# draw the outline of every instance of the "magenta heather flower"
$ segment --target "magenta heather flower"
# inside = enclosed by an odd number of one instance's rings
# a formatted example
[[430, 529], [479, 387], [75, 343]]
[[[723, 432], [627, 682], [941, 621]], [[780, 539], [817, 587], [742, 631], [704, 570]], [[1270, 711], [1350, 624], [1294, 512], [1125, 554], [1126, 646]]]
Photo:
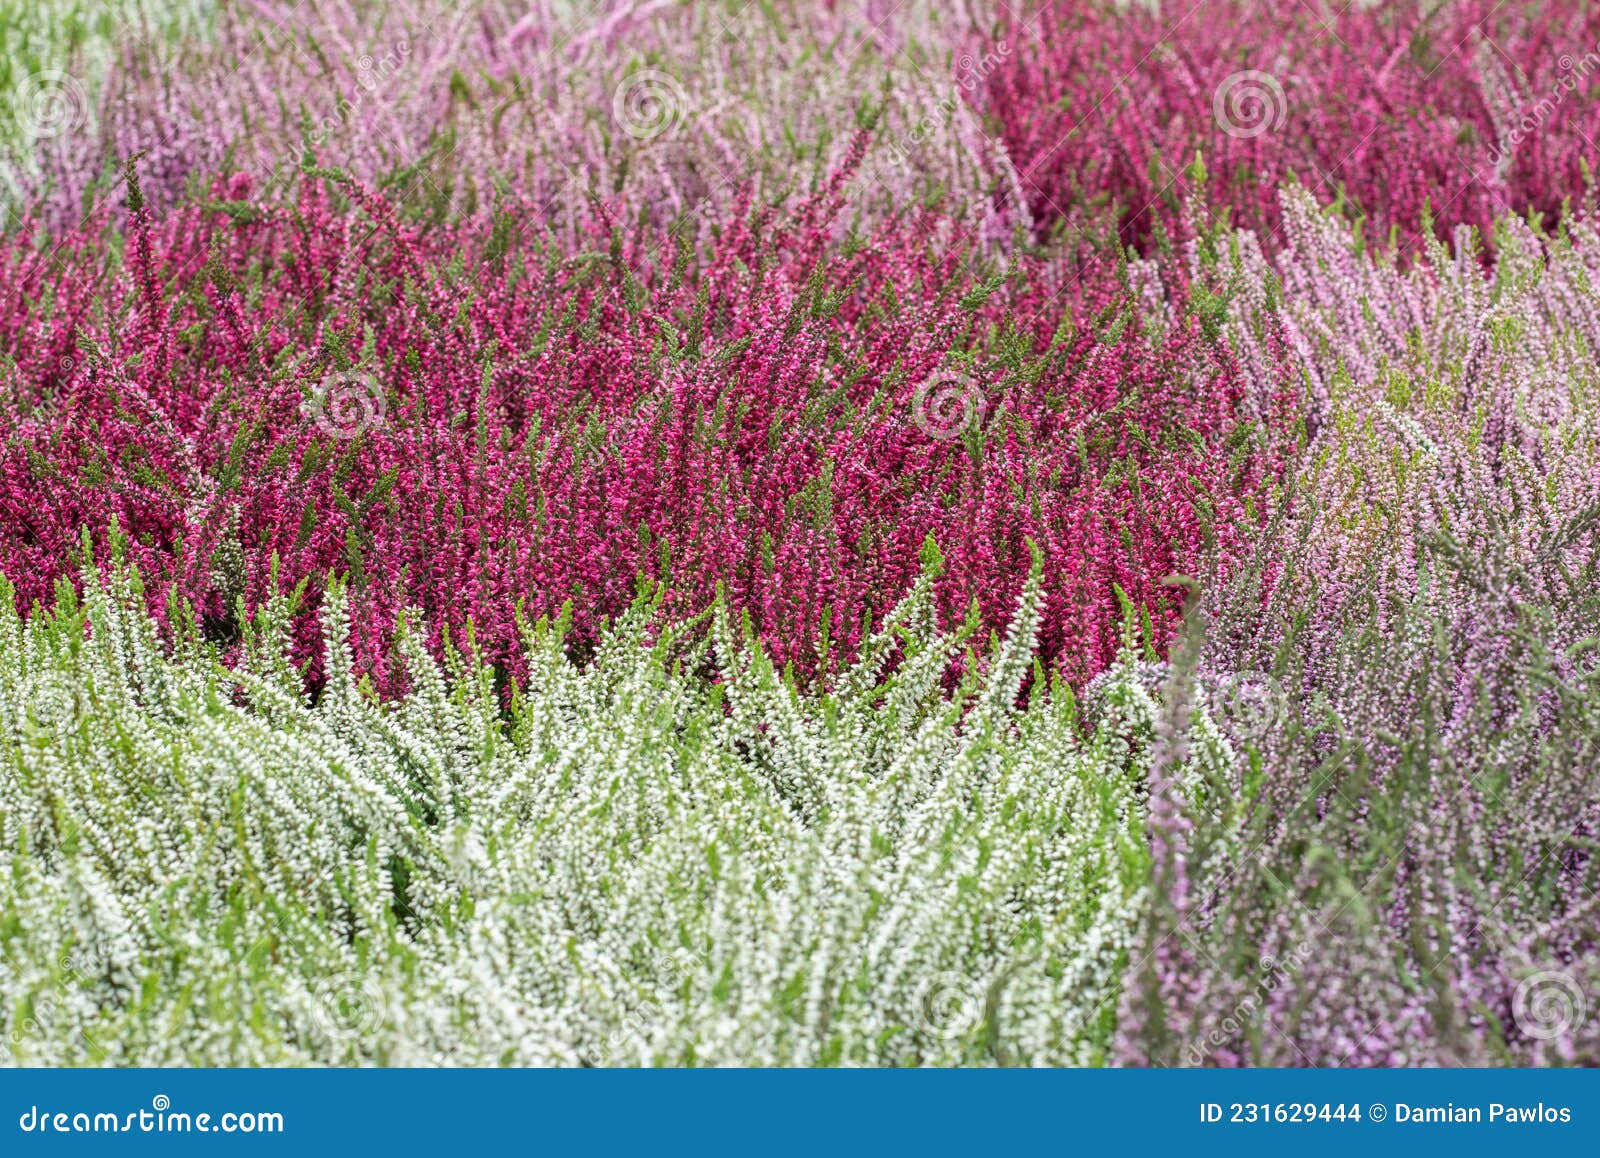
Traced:
[[1190, 166], [1199, 154], [1211, 176], [1205, 193], [1210, 206], [1274, 245], [1278, 238], [1278, 190], [1297, 183], [1323, 204], [1336, 204], [1374, 242], [1415, 243], [1428, 216], [1449, 226], [1464, 221], [1486, 232], [1504, 213], [1558, 215], [1567, 199], [1592, 193], [1593, 140], [1600, 131], [1600, 14], [1587, 4], [1558, 3], [1531, 8], [1479, 0], [1441, 5], [1412, 0], [1382, 5], [1276, 5], [1227, 0], [1190, 4], [1125, 5], [1037, 0], [1002, 24], [993, 39], [1012, 48], [970, 96], [975, 108], [996, 125], [1042, 237], [1064, 222], [1097, 233], [1107, 211], [1120, 242], [1149, 251], [1181, 228], [1180, 206], [1195, 189]]
[[782, 660], [825, 673], [908, 588], [929, 535], [947, 555], [939, 602], [952, 623], [975, 601], [986, 623], [1002, 623], [1028, 569], [1027, 538], [1044, 550], [1047, 598], [1040, 647], [1075, 680], [1089, 677], [1115, 653], [1120, 591], [1148, 614], [1156, 643], [1175, 621], [1167, 574], [1230, 561], [1265, 510], [1287, 437], [1287, 412], [1258, 425], [1241, 367], [1176, 300], [1168, 326], [1140, 327], [1123, 291], [1086, 283], [1063, 294], [1043, 277], [990, 280], [982, 256], [951, 220], [923, 212], [859, 238], [838, 232], [848, 168], [789, 213], [741, 207], [702, 260], [682, 251], [671, 235], [623, 227], [599, 207], [587, 252], [567, 259], [540, 247], [538, 210], [508, 204], [495, 219], [420, 232], [361, 187], [308, 179], [292, 208], [255, 203], [243, 176], [158, 223], [136, 210], [121, 271], [102, 262], [103, 219], [65, 236], [49, 260], [19, 238], [0, 267], [9, 312], [0, 333], [30, 391], [7, 400], [13, 427], [4, 444], [0, 563], [28, 600], [47, 599], [86, 526], [98, 540], [116, 517], [160, 604], [169, 585], [224, 642], [238, 630], [238, 608], [307, 580], [306, 641], [326, 574], [350, 574], [358, 661], [385, 687], [399, 676], [387, 644], [400, 610], [416, 603], [441, 632], [472, 624], [487, 655], [514, 665], [517, 607], [534, 616], [574, 601], [577, 639], [630, 602], [641, 574], [668, 581], [673, 615], [703, 611], [721, 582]]

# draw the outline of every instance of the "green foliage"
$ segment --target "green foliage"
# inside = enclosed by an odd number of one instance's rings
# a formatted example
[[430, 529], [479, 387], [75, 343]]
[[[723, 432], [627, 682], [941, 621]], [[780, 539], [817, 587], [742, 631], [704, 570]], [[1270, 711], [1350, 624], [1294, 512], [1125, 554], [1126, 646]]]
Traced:
[[244, 624], [235, 667], [225, 668], [195, 638], [165, 643], [124, 567], [85, 572], [82, 602], [64, 585], [55, 610], [23, 618], [0, 590], [0, 1006], [11, 1011], [10, 1058], [21, 1064], [145, 1063], [972, 1064], [1093, 1063], [1104, 1060], [1149, 870], [1142, 825], [1143, 725], [1151, 710], [1132, 658], [1096, 682], [1096, 725], [1085, 731], [1070, 691], [1036, 684], [1020, 709], [1040, 611], [1037, 569], [1005, 638], [952, 693], [944, 679], [976, 628], [939, 632], [930, 594], [938, 553], [926, 551], [924, 576], [827, 694], [798, 690], [718, 606], [705, 624], [658, 629], [658, 596], [648, 589], [581, 667], [565, 651], [565, 618], [525, 626], [531, 678], [503, 699], [468, 637], [446, 641], [444, 663], [429, 658], [426, 625], [407, 615], [398, 632], [411, 690], [387, 704], [366, 693], [351, 663], [341, 587], [326, 599], [326, 690], [312, 703], [285, 653], [291, 606], [278, 600]]

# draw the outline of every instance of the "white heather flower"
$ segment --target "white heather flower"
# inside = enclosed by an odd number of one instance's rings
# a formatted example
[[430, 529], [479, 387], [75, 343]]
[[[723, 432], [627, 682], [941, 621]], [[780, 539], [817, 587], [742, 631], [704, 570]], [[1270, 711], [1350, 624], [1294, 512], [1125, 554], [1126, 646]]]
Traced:
[[[43, 1065], [112, 1060], [120, 1064], [830, 1064], [1079, 1063], [1100, 1060], [1144, 897], [1124, 866], [1142, 855], [1138, 768], [1126, 752], [1127, 707], [1154, 708], [1131, 659], [1098, 682], [1112, 719], [1084, 735], [1069, 711], [1039, 692], [1026, 712], [1013, 706], [1033, 649], [1040, 593], [1030, 584], [1006, 639], [968, 699], [950, 699], [939, 680], [963, 642], [934, 631], [930, 583], [920, 581], [831, 696], [798, 693], [720, 617], [713, 635], [730, 713], [675, 655], [691, 635], [647, 631], [643, 613], [620, 622], [586, 667], [572, 665], [553, 636], [529, 638], [531, 683], [506, 722], [487, 674], [466, 658], [443, 669], [421, 648], [421, 620], [408, 614], [398, 637], [413, 691], [389, 706], [365, 698], [354, 682], [342, 592], [326, 599], [327, 686], [313, 705], [284, 657], [287, 618], [276, 605], [262, 609], [233, 672], [196, 653], [166, 654], [126, 574], [86, 575], [83, 620], [22, 617], [0, 604], [0, 842], [14, 868], [0, 876], [0, 909], [17, 918], [0, 973], [0, 999], [20, 1016], [11, 1060]], [[1212, 728], [1196, 750], [1217, 759], [1227, 744]], [[70, 694], [33, 695], [41, 674]]]

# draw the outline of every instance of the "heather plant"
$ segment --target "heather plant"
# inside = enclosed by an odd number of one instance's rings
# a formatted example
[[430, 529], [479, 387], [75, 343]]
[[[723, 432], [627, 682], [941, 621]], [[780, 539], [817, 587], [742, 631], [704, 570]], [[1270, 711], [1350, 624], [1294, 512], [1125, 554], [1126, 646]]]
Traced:
[[[1153, 904], [1119, 1028], [1119, 1058], [1127, 1063], [1256, 1065], [1595, 1064], [1600, 1055], [1592, 998], [1599, 975], [1593, 846], [1600, 811], [1593, 653], [1600, 626], [1595, 590], [1600, 517], [1589, 290], [1596, 237], [1587, 218], [1568, 218], [1554, 234], [1512, 219], [1499, 224], [1493, 260], [1483, 262], [1471, 229], [1457, 229], [1451, 249], [1434, 241], [1405, 269], [1389, 254], [1362, 253], [1349, 229], [1301, 195], [1285, 199], [1286, 249], [1271, 265], [1248, 234], [1213, 268], [1197, 253], [1196, 280], [1235, 285], [1230, 335], [1245, 361], [1268, 339], [1293, 349], [1303, 377], [1308, 438], [1290, 491], [1251, 559], [1201, 605], [1167, 675], [1169, 701], [1204, 704], [1241, 758], [1220, 782], [1157, 812], [1152, 788]], [[1180, 750], [1188, 730], [1181, 710], [1165, 722], [1166, 744]], [[1186, 808], [1185, 799], [1227, 802], [1222, 809]]]
[[1119, 242], [1151, 254], [1183, 226], [1182, 205], [1195, 188], [1187, 170], [1198, 153], [1213, 176], [1205, 192], [1210, 208], [1257, 232], [1269, 251], [1278, 239], [1277, 190], [1294, 183], [1338, 208], [1376, 242], [1416, 243], [1429, 213], [1445, 227], [1469, 223], [1485, 233], [1505, 213], [1555, 215], [1566, 202], [1592, 198], [1595, 135], [1600, 129], [1600, 13], [1586, 1], [1513, 6], [1486, 0], [1314, 6], [1214, 0], [1198, 4], [1112, 4], [1038, 0], [1003, 21], [995, 37], [1016, 46], [968, 95], [1010, 158], [1040, 237], [1062, 228], [1099, 233], [1109, 213]]
[[1142, 610], [1159, 645], [1177, 618], [1166, 574], [1228, 567], [1265, 511], [1291, 441], [1291, 390], [1270, 363], [1249, 383], [1208, 322], [1174, 300], [1163, 317], [1142, 318], [1118, 284], [1063, 286], [1027, 266], [988, 264], [949, 219], [923, 211], [864, 236], [838, 232], [848, 166], [817, 196], [781, 209], [743, 205], [702, 258], [665, 235], [594, 218], [590, 249], [574, 255], [538, 233], [539, 216], [508, 203], [490, 225], [416, 230], [370, 190], [308, 174], [292, 211], [254, 202], [244, 175], [162, 220], [140, 202], [116, 266], [106, 267], [106, 221], [57, 238], [47, 255], [20, 239], [0, 269], [0, 290], [15, 305], [0, 327], [12, 377], [0, 463], [0, 553], [28, 605], [48, 598], [86, 526], [99, 543], [115, 517], [163, 615], [170, 592], [193, 607], [213, 640], [236, 642], [239, 598], [249, 607], [309, 581], [298, 629], [303, 660], [317, 656], [315, 617], [327, 573], [347, 573], [357, 661], [387, 692], [403, 679], [390, 639], [399, 611], [417, 604], [438, 633], [474, 622], [485, 657], [517, 669], [516, 606], [538, 615], [573, 600], [575, 644], [628, 605], [641, 572], [669, 584], [668, 613], [681, 618], [704, 610], [721, 581], [779, 659], [826, 678], [906, 589], [927, 535], [944, 544], [949, 564], [936, 593], [946, 624], [977, 600], [986, 626], [1000, 624], [1029, 567], [1024, 538], [1040, 543], [1047, 578], [1040, 647], [1046, 661], [1081, 683], [1113, 658], [1124, 597]]
[[487, 210], [509, 189], [542, 208], [576, 245], [589, 201], [605, 197], [621, 217], [709, 234], [751, 181], [768, 201], [817, 188], [842, 161], [861, 122], [881, 129], [853, 195], [851, 211], [865, 227], [922, 198], [964, 214], [985, 245], [1006, 245], [1021, 231], [1155, 251], [1183, 230], [1194, 156], [1207, 159], [1209, 206], [1277, 241], [1277, 188], [1296, 183], [1360, 223], [1370, 239], [1415, 244], [1425, 216], [1487, 230], [1504, 213], [1553, 213], [1590, 195], [1600, 24], [1591, 5], [1573, 0], [1536, 8], [1489, 3], [1351, 5], [1329, 13], [1241, 0], [1207, 0], [1200, 7], [1049, 0], [1026, 6], [902, 4], [568, 3], [441, 5], [432, 0], [284, 5], [263, 0], [200, 19], [127, 21], [110, 71], [60, 50], [51, 59], [74, 100], [70, 129], [36, 139], [17, 175], [19, 202], [55, 229], [116, 196], [121, 159], [142, 151], [152, 203], [166, 207], [219, 172], [249, 170], [263, 183], [284, 184], [308, 155], [388, 190], [408, 211], [434, 220]]
[[1197, 255], [1196, 276], [1230, 295], [1229, 341], [1246, 366], [1265, 365], [1290, 350], [1298, 373], [1308, 440], [1300, 459], [1300, 486], [1308, 501], [1296, 512], [1306, 551], [1298, 587], [1285, 601], [1329, 612], [1347, 595], [1359, 599], [1369, 563], [1385, 573], [1386, 591], [1414, 592], [1423, 580], [1417, 542], [1441, 531], [1482, 553], [1496, 543], [1518, 563], [1529, 564], [1551, 541], [1582, 553], [1582, 520], [1600, 490], [1597, 384], [1592, 352], [1600, 338], [1591, 309], [1600, 243], [1592, 218], [1581, 214], [1548, 224], [1506, 218], [1497, 224], [1493, 259], [1483, 256], [1484, 240], [1464, 225], [1453, 231], [1452, 245], [1429, 240], [1411, 262], [1364, 250], [1348, 228], [1301, 193], [1283, 201], [1285, 251], [1270, 263], [1250, 235], [1239, 236], [1209, 273]]
[[[1582, 534], [1570, 525], [1545, 537], [1531, 557], [1503, 531], [1479, 547], [1441, 530], [1409, 547], [1421, 575], [1409, 591], [1369, 559], [1358, 596], [1265, 616], [1251, 583], [1224, 592], [1195, 623], [1190, 646], [1171, 667], [1169, 699], [1185, 693], [1210, 709], [1239, 759], [1218, 783], [1174, 801], [1162, 817], [1152, 802], [1153, 901], [1119, 1023], [1118, 1060], [1124, 1064], [1346, 1066], [1600, 1064], [1600, 1026], [1592, 1007], [1600, 972], [1594, 835], [1600, 821], [1594, 645], [1600, 629], [1594, 528], [1600, 507], [1591, 507]], [[1290, 536], [1273, 556], [1291, 575], [1307, 556], [1304, 541]], [[1165, 731], [1180, 749], [1186, 732], [1180, 716]], [[1189, 807], [1189, 800], [1225, 802], [1222, 808]]]
[[288, 652], [291, 608], [274, 599], [249, 620], [240, 662], [226, 669], [193, 629], [169, 652], [133, 572], [120, 565], [62, 588], [53, 612], [22, 618], [8, 587], [0, 607], [0, 914], [0, 999], [9, 1012], [8, 1057], [19, 1064], [1029, 1064], [1103, 1061], [1148, 866], [1139, 801], [1149, 704], [1132, 659], [1097, 682], [1097, 726], [1081, 731], [1069, 688], [1043, 685], [1017, 710], [1044, 599], [1036, 570], [1005, 633], [954, 692], [939, 686], [947, 661], [973, 641], [974, 620], [953, 634], [937, 631], [930, 570], [875, 632], [835, 692], [812, 696], [788, 681], [724, 603], [711, 619], [655, 632], [658, 589], [607, 630], [590, 663], [574, 664], [562, 642], [566, 616], [524, 626], [530, 676], [506, 712], [467, 632], [438, 664], [413, 613], [401, 632], [412, 690], [384, 704], [359, 682], [344, 637], [348, 604], [337, 590], [323, 607], [331, 669], [321, 696], [309, 700]]
[[[73, 0], [8, 1], [0, 5], [0, 122], [0, 229], [10, 228], [14, 218], [36, 200], [45, 178], [41, 159], [58, 154], [80, 156], [78, 143], [98, 135], [98, 115], [109, 92], [102, 85], [112, 64], [132, 40], [147, 40], [160, 43], [203, 42], [210, 24], [208, 8], [183, 0], [104, 0], [91, 4]], [[95, 176], [100, 166], [92, 164], [81, 175]]]
[[988, 242], [1004, 241], [1024, 220], [1015, 174], [962, 97], [1010, 50], [1002, 43], [974, 51], [980, 15], [922, 3], [644, 3], [633, 1], [441, 4], [438, 0], [296, 4], [259, 0], [221, 12], [210, 37], [131, 39], [113, 70], [93, 130], [46, 143], [30, 205], [53, 227], [78, 220], [85, 204], [116, 198], [116, 169], [127, 155], [144, 153], [151, 203], [165, 207], [219, 172], [250, 171], [262, 186], [289, 182], [305, 157], [340, 168], [389, 193], [409, 214], [443, 218], [489, 210], [507, 189], [545, 212], [568, 244], [581, 245], [591, 199], [605, 198], [621, 218], [709, 234], [752, 182], [764, 201], [813, 191], [842, 163], [858, 125], [870, 119], [882, 133], [851, 210], [867, 226], [923, 197], [969, 212], [972, 228]]
[[21, 1064], [1600, 1064], [1597, 713], [1600, 259], [1590, 178], [1600, 26], [1590, 5], [1390, 4], [1323, 12], [1261, 5], [770, 3], [262, 3], [205, 12], [143, 4], [29, 23], [0, 68], [60, 71], [55, 98], [0, 109], [9, 185], [29, 209], [0, 238], [0, 690], [0, 999]]

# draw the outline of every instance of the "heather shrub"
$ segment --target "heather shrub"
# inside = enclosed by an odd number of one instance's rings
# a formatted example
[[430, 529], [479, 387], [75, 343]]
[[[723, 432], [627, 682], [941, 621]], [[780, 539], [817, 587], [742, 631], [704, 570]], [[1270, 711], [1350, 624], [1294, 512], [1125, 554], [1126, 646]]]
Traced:
[[1596, 941], [1594, 831], [1600, 819], [1594, 649], [1600, 626], [1595, 590], [1600, 521], [1594, 369], [1584, 301], [1597, 241], [1587, 218], [1568, 219], [1555, 234], [1503, 221], [1492, 261], [1482, 263], [1470, 229], [1457, 230], [1453, 250], [1434, 242], [1403, 271], [1389, 255], [1360, 254], [1349, 231], [1302, 196], [1284, 203], [1287, 247], [1272, 266], [1246, 236], [1214, 270], [1197, 263], [1197, 278], [1237, 283], [1230, 333], [1244, 360], [1268, 337], [1291, 348], [1304, 379], [1308, 438], [1289, 493], [1251, 559], [1202, 603], [1168, 673], [1166, 745], [1182, 750], [1186, 704], [1201, 704], [1240, 757], [1219, 782], [1159, 806], [1160, 784], [1152, 782], [1153, 903], [1119, 1027], [1119, 1059], [1127, 1063], [1257, 1065], [1596, 1064], [1600, 1045], [1591, 1011], [1600, 962]]
[[442, 5], [433, 0], [296, 4], [259, 0], [201, 16], [182, 6], [130, 4], [127, 18], [72, 16], [53, 36], [24, 38], [22, 59], [71, 114], [22, 137], [8, 170], [16, 204], [56, 230], [79, 221], [87, 208], [116, 202], [121, 161], [142, 151], [151, 203], [166, 207], [219, 172], [250, 171], [260, 185], [283, 186], [308, 155], [383, 189], [408, 213], [431, 221], [488, 211], [508, 189], [546, 211], [568, 245], [580, 244], [588, 202], [602, 197], [621, 218], [711, 235], [749, 183], [768, 201], [816, 190], [845, 159], [856, 127], [871, 122], [880, 132], [852, 196], [851, 214], [866, 228], [923, 199], [962, 215], [985, 245], [1011, 246], [1020, 231], [1044, 241], [1062, 232], [1112, 253], [1130, 244], [1149, 257], [1183, 233], [1196, 154], [1211, 168], [1207, 204], [1276, 245], [1279, 188], [1296, 184], [1360, 223], [1370, 239], [1417, 248], [1425, 216], [1487, 230], [1504, 213], [1554, 213], [1591, 195], [1600, 30], [1592, 5], [1574, 0], [1534, 8], [1491, 3], [1350, 5], [1338, 10], [1223, 0], [1200, 7], [1050, 0], [1024, 6], [844, 3], [566, 3]]
[[[1408, 546], [1421, 573], [1414, 589], [1400, 588], [1375, 559], [1365, 563], [1362, 591], [1341, 603], [1264, 615], [1255, 591], [1228, 590], [1202, 618], [1169, 676], [1168, 699], [1206, 705], [1239, 758], [1209, 790], [1176, 797], [1161, 816], [1152, 782], [1153, 901], [1120, 1019], [1118, 1057], [1123, 1064], [1345, 1066], [1598, 1064], [1600, 1037], [1591, 1008], [1600, 972], [1594, 837], [1600, 822], [1594, 646], [1600, 630], [1593, 506], [1585, 533], [1556, 532], [1528, 558], [1506, 537], [1475, 548], [1442, 531]], [[1292, 575], [1308, 558], [1306, 542], [1289, 537], [1272, 556]], [[1185, 737], [1180, 712], [1167, 729], [1175, 746]]]
[[[1482, 256], [1483, 241], [1468, 226], [1455, 229], [1451, 245], [1431, 241], [1402, 269], [1393, 256], [1362, 251], [1347, 229], [1301, 194], [1284, 199], [1285, 250], [1269, 263], [1251, 236], [1241, 236], [1209, 273], [1197, 262], [1197, 278], [1231, 287], [1230, 343], [1246, 366], [1265, 365], [1289, 352], [1296, 368], [1308, 439], [1299, 462], [1301, 501], [1295, 514], [1307, 552], [1296, 590], [1285, 593], [1286, 604], [1314, 608], [1326, 620], [1347, 595], [1359, 598], [1369, 565], [1383, 573], [1387, 591], [1414, 592], [1423, 584], [1417, 541], [1443, 531], [1477, 552], [1506, 551], [1517, 564], [1530, 564], [1544, 544], [1562, 539], [1600, 494], [1599, 380], [1591, 353], [1600, 337], [1585, 302], [1600, 264], [1600, 236], [1588, 215], [1568, 217], [1551, 229], [1508, 218], [1497, 224], [1493, 258]], [[1582, 537], [1562, 549], [1582, 552]]]
[[1036, 572], [1004, 637], [953, 694], [940, 690], [941, 671], [977, 626], [938, 632], [928, 574], [884, 622], [834, 692], [815, 697], [789, 683], [723, 605], [705, 622], [648, 635], [660, 593], [648, 594], [602, 638], [591, 663], [573, 664], [562, 642], [565, 618], [526, 627], [529, 679], [506, 714], [467, 634], [436, 664], [412, 615], [401, 637], [412, 690], [384, 704], [358, 683], [344, 639], [347, 605], [339, 590], [324, 605], [331, 668], [322, 696], [309, 700], [287, 653], [289, 607], [274, 600], [249, 621], [240, 663], [224, 669], [192, 630], [168, 653], [133, 573], [85, 576], [81, 603], [65, 584], [53, 613], [20, 617], [8, 588], [0, 612], [0, 851], [0, 951], [10, 1059], [21, 1064], [503, 1064], [1078, 1064], [1105, 1059], [1132, 926], [1146, 898], [1138, 744], [1151, 711], [1131, 660], [1097, 684], [1098, 726], [1080, 732], [1069, 689], [1043, 686], [1017, 711], [1043, 599]]
[[913, 580], [920, 543], [933, 534], [949, 558], [936, 598], [948, 626], [976, 599], [986, 626], [1002, 622], [1029, 566], [1024, 538], [1040, 543], [1047, 585], [1039, 645], [1045, 662], [1081, 682], [1115, 655], [1122, 597], [1142, 609], [1159, 644], [1177, 617], [1166, 574], [1228, 567], [1265, 511], [1291, 441], [1291, 391], [1270, 359], [1253, 382], [1182, 299], [1142, 318], [1129, 288], [1088, 283], [1074, 292], [1027, 266], [989, 266], [950, 220], [924, 211], [863, 236], [839, 230], [844, 169], [819, 196], [782, 209], [744, 205], [701, 259], [665, 236], [595, 218], [590, 249], [574, 256], [540, 234], [540, 215], [509, 202], [493, 222], [417, 231], [360, 187], [308, 177], [291, 209], [253, 201], [244, 176], [163, 220], [137, 209], [119, 262], [107, 268], [105, 223], [60, 237], [48, 255], [19, 240], [0, 267], [0, 290], [14, 306], [0, 328], [14, 386], [0, 399], [8, 429], [0, 451], [0, 558], [17, 577], [24, 607], [48, 597], [86, 526], [99, 543], [115, 517], [163, 615], [170, 591], [193, 607], [211, 639], [232, 645], [246, 608], [309, 581], [296, 630], [302, 660], [318, 654], [314, 619], [328, 572], [348, 574], [356, 661], [387, 692], [404, 680], [390, 640], [399, 611], [417, 604], [438, 634], [473, 620], [486, 658], [520, 671], [514, 617], [575, 603], [574, 643], [592, 643], [601, 620], [627, 608], [641, 572], [669, 584], [668, 614], [698, 615], [722, 581], [779, 661], [827, 677]]
[[437, 221], [489, 210], [507, 189], [544, 211], [567, 245], [581, 245], [590, 199], [605, 198], [620, 218], [708, 234], [729, 215], [747, 183], [769, 202], [815, 191], [841, 163], [861, 122], [875, 121], [881, 137], [850, 207], [867, 227], [923, 197], [969, 213], [970, 226], [988, 242], [1004, 242], [1023, 221], [1015, 173], [963, 99], [1010, 47], [974, 47], [978, 30], [970, 17], [927, 4], [889, 5], [876, 0], [680, 3], [402, 0], [301, 3], [255, 0], [220, 11], [208, 35], [127, 37], [94, 110], [93, 123], [40, 144], [38, 170], [24, 203], [55, 228], [78, 221], [86, 203], [113, 202], [122, 160], [142, 151], [152, 205], [174, 205], [190, 185], [221, 172], [249, 171], [261, 187], [289, 182], [302, 158], [336, 166], [385, 191], [406, 213]]
[[211, 11], [141, 3], [7, 18], [0, 75], [25, 78], [0, 113], [0, 170], [20, 207], [0, 238], [0, 681], [0, 1004], [16, 1064], [1096, 1064], [1203, 1065], [1600, 1064], [1596, 889], [1600, 491], [1593, 151], [1600, 31], [1590, 5], [1299, 5], [760, 3], [251, 3]]
[[1199, 153], [1213, 177], [1205, 191], [1209, 206], [1258, 233], [1269, 250], [1279, 241], [1278, 190], [1296, 184], [1361, 224], [1367, 237], [1415, 250], [1429, 212], [1446, 227], [1465, 222], [1486, 232], [1504, 213], [1557, 213], [1567, 201], [1592, 197], [1595, 135], [1600, 129], [1600, 13], [1588, 2], [1512, 5], [1493, 2], [1314, 5], [1212, 0], [1203, 5], [1082, 3], [1077, 0], [1039, 0], [1003, 21], [995, 37], [1015, 47], [968, 95], [1014, 164], [1038, 234], [1064, 228], [1099, 234], [1109, 213], [1119, 241], [1150, 254], [1182, 227], [1181, 205], [1196, 190], [1187, 169]]
[[[81, 144], [100, 134], [99, 116], [110, 103], [103, 81], [125, 45], [135, 39], [164, 43], [204, 43], [210, 24], [208, 7], [185, 0], [98, 0], [94, 4], [75, 0], [8, 0], [0, 6], [0, 125], [0, 230], [9, 228], [47, 186], [50, 159], [81, 156]], [[80, 194], [83, 179], [100, 171], [98, 162], [79, 172], [68, 197]], [[60, 211], [66, 215], [81, 207], [63, 200]]]

